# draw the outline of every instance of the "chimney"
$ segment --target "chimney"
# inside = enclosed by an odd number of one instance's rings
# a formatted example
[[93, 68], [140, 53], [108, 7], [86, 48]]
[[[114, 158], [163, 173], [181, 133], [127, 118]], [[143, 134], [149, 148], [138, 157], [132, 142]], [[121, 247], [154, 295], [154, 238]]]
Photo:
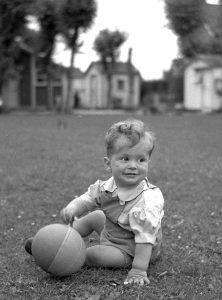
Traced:
[[132, 48], [129, 48], [128, 53], [128, 63], [131, 64], [132, 62]]

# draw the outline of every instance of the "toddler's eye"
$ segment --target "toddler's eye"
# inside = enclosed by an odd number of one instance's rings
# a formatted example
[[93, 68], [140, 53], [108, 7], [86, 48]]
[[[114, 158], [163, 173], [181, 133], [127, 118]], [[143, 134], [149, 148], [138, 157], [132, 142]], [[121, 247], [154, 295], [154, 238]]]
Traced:
[[128, 157], [121, 157], [120, 161], [121, 160], [124, 161], [128, 161]]
[[141, 158], [140, 157], [139, 162], [141, 162], [141, 163], [146, 161], [146, 159], [145, 158]]

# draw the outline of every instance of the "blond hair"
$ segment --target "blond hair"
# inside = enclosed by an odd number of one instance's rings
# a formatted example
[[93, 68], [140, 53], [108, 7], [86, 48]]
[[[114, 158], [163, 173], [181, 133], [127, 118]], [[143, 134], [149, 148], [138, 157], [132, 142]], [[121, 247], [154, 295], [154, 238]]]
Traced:
[[148, 152], [150, 157], [154, 148], [154, 144], [155, 138], [153, 133], [147, 129], [145, 125], [142, 121], [135, 119], [126, 119], [128, 120], [118, 122], [113, 124], [108, 130], [106, 133], [105, 138], [105, 143], [107, 154], [108, 156], [113, 155], [112, 154], [114, 150], [114, 146], [117, 139], [122, 136], [125, 136], [130, 144], [130, 147], [132, 147], [139, 143], [141, 139], [145, 139], [148, 143]]

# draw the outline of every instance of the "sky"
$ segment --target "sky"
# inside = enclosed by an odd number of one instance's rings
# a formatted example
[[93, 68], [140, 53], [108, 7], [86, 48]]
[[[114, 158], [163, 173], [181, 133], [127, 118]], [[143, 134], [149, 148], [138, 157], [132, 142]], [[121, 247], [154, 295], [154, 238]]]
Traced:
[[[168, 27], [168, 21], [165, 16], [163, 0], [97, 0], [97, 16], [92, 27], [86, 33], [82, 33], [79, 40], [84, 42], [80, 50], [80, 53], [75, 56], [75, 66], [85, 71], [92, 61], [97, 61], [99, 58], [93, 48], [93, 44], [95, 39], [101, 30], [105, 29], [122, 31], [128, 33], [128, 38], [125, 43], [121, 46], [120, 50], [121, 54], [119, 60], [123, 62], [127, 60], [129, 48], [132, 48], [132, 63], [140, 72], [144, 80], [158, 79], [162, 77], [164, 71], [169, 70], [172, 60], [178, 57], [177, 37], [173, 33]], [[60, 43], [56, 50], [55, 61], [68, 67], [70, 60], [70, 52], [66, 49], [64, 45]]]

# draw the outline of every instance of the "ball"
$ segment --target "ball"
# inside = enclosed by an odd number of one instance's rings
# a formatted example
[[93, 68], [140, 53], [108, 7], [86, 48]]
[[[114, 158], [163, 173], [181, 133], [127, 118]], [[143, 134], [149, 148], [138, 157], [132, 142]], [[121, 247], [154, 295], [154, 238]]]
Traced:
[[83, 265], [85, 261], [86, 255], [86, 247], [84, 242], [82, 238], [78, 232], [70, 226], [61, 224], [52, 224], [44, 227], [39, 230], [36, 234], [33, 239], [32, 246], [32, 254], [34, 258], [36, 263], [45, 271], [55, 276], [61, 277], [70, 275], [78, 271]]

